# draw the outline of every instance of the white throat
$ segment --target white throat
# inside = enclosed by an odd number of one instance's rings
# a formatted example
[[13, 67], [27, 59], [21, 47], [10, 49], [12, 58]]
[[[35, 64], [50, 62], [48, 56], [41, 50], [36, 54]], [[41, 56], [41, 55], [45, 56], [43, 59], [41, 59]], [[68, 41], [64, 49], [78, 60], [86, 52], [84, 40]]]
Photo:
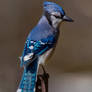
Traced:
[[51, 19], [52, 25], [54, 28], [57, 28], [60, 23], [60, 22], [63, 20], [55, 17], [56, 16], [51, 15]]

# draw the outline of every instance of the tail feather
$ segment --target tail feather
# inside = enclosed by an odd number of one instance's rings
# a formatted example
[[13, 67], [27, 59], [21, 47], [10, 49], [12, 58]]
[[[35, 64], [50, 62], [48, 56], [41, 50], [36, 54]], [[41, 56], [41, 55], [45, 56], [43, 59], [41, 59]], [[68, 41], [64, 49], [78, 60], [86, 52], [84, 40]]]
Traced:
[[[29, 66], [25, 67], [24, 72], [22, 77], [22, 79], [19, 86], [19, 89], [17, 90], [17, 92], [34, 92], [34, 89], [35, 89], [35, 84], [36, 84], [37, 68], [38, 67], [38, 63], [37, 60], [33, 61]], [[19, 90], [19, 91], [18, 91]]]

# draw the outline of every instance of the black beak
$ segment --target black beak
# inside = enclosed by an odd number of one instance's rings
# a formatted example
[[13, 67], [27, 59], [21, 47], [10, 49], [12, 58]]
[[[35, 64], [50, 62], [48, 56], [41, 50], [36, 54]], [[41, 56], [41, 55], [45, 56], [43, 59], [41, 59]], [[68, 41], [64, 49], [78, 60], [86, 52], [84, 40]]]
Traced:
[[63, 20], [68, 22], [72, 22], [75, 21], [71, 18], [67, 16], [65, 16], [64, 15]]

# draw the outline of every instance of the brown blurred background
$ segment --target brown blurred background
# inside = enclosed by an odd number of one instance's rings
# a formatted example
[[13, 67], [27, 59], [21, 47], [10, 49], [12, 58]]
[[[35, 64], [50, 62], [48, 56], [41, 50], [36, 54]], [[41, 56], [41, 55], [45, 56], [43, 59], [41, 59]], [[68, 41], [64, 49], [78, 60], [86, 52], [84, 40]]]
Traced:
[[[72, 17], [75, 21], [74, 23], [65, 23], [61, 26], [60, 30], [62, 30], [60, 38], [55, 53], [51, 59], [47, 66], [47, 69], [50, 75], [49, 84], [49, 92], [92, 92], [92, 0], [51, 0], [62, 6], [68, 15]], [[20, 62], [18, 58], [21, 54], [24, 47], [24, 43], [27, 36], [30, 30], [31, 29], [35, 26], [41, 16], [42, 12], [42, 6], [43, 0], [0, 0], [0, 60], [0, 92], [16, 92], [16, 90], [18, 86], [22, 71], [19, 66]]]

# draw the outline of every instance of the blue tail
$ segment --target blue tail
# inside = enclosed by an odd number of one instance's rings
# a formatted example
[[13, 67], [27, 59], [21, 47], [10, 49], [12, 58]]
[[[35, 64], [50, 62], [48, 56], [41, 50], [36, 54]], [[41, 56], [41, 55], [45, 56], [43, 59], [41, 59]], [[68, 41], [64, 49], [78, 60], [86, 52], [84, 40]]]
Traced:
[[19, 91], [16, 92], [34, 92], [35, 84], [36, 84], [36, 80], [37, 70], [38, 64], [37, 60], [34, 60], [31, 64], [26, 67], [25, 67], [24, 71], [21, 82], [20, 83], [19, 87]]

